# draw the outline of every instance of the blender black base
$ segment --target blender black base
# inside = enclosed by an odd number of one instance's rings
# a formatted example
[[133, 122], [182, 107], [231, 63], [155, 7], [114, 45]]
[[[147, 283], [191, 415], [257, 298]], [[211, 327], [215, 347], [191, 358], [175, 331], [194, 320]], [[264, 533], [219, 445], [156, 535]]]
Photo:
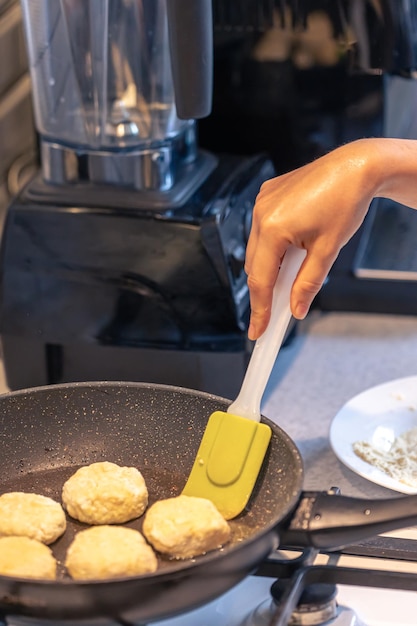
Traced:
[[206, 391], [225, 398], [235, 399], [241, 386], [249, 357], [249, 351], [243, 350], [232, 352], [191, 352], [187, 351], [90, 345], [80, 343], [64, 345], [45, 345], [35, 340], [5, 336], [2, 341], [2, 346], [6, 364], [8, 386], [13, 389], [41, 386], [62, 382], [95, 381], [93, 380], [144, 382], [166, 384]]
[[255, 198], [263, 181], [273, 175], [272, 164], [263, 157], [248, 158], [222, 156], [214, 170], [183, 206], [159, 210], [135, 206], [135, 192], [120, 192], [118, 206], [107, 206], [106, 189], [102, 186], [103, 203], [98, 192], [91, 196], [86, 185], [85, 199], [94, 198], [94, 204], [80, 203], [80, 186], [72, 196], [70, 186], [55, 191], [63, 197], [38, 198], [39, 176], [13, 201], [8, 210], [3, 236], [0, 272], [0, 329], [7, 385], [14, 389], [71, 381], [116, 380], [139, 381], [178, 385], [232, 398], [236, 396], [242, 382], [250, 351], [247, 333], [249, 298], [243, 265], [246, 242]]

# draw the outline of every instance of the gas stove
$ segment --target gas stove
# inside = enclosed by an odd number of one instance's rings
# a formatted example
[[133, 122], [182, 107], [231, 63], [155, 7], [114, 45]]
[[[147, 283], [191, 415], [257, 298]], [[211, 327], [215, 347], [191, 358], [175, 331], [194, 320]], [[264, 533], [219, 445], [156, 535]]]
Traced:
[[341, 552], [323, 553], [311, 549], [301, 552], [291, 549], [282, 549], [272, 554], [254, 574], [216, 600], [198, 609], [174, 618], [157, 622], [154, 626], [379, 626], [416, 626], [417, 620], [417, 527], [380, 535], [373, 540], [352, 546]]

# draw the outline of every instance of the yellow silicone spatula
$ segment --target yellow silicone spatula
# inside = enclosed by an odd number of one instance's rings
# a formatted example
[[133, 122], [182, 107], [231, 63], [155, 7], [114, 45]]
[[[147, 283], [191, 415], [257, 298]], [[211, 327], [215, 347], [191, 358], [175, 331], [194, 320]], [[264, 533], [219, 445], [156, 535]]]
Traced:
[[246, 506], [255, 484], [267, 450], [271, 436], [271, 430], [269, 426], [260, 422], [261, 417], [260, 408], [263, 394], [291, 317], [290, 304], [290, 294], [292, 285], [306, 254], [305, 251], [292, 246], [286, 251], [274, 289], [270, 321], [266, 330], [256, 342], [250, 359], [241, 390], [236, 400], [227, 408], [227, 412], [217, 411], [210, 416], [188, 479], [183, 491], [184, 495], [203, 497], [211, 500], [226, 519], [231, 519], [239, 515]]

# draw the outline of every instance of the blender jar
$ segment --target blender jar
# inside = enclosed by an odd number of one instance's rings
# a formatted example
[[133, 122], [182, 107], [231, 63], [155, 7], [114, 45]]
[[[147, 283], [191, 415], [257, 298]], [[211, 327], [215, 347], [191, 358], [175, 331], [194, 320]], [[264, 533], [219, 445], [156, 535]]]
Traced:
[[41, 136], [52, 141], [72, 146], [93, 148], [97, 150], [135, 147], [159, 142], [177, 135], [189, 122], [177, 118], [170, 55], [165, 0], [22, 0], [23, 11], [33, 89], [33, 95], [36, 125]]

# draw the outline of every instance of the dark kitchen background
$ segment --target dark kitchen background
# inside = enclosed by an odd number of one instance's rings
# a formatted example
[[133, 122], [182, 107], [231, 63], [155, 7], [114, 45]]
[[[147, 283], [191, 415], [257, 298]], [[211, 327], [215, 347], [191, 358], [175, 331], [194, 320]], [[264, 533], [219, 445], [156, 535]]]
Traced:
[[[177, 123], [174, 132], [155, 142], [138, 156], [139, 169], [121, 144], [109, 155], [90, 145], [71, 146], [71, 133], [62, 138], [35, 131], [31, 86], [21, 9], [25, 8], [29, 32], [35, 18], [52, 39], [64, 23], [76, 33], [83, 6], [78, 0], [56, 2], [0, 0], [0, 209], [4, 225], [1, 262], [0, 331], [7, 383], [11, 389], [74, 380], [141, 380], [182, 385], [233, 397], [239, 388], [251, 349], [246, 337], [249, 303], [243, 265], [254, 200], [262, 180], [302, 165], [341, 144], [361, 137], [382, 136], [416, 138], [417, 1], [407, 0], [212, 0], [214, 64], [211, 113], [195, 121]], [[322, 310], [417, 314], [417, 220], [412, 209], [381, 200], [374, 203], [362, 228], [341, 253], [314, 305]], [[160, 0], [111, 0], [107, 5], [133, 29], [164, 15], [166, 5]], [[135, 126], [131, 119], [119, 120], [112, 141], [134, 140]], [[82, 50], [75, 47], [75, 58], [63, 49], [58, 58], [68, 61], [68, 72], [57, 71], [58, 79], [64, 81], [74, 65], [79, 71]], [[143, 8], [144, 24], [125, 17], [136, 14]], [[55, 80], [43, 90], [54, 98]], [[76, 45], [90, 45], [79, 36]], [[99, 44], [105, 28], [95, 35]], [[60, 87], [74, 93], [70, 83]], [[151, 167], [151, 182], [144, 180]], [[180, 171], [179, 181], [169, 187]]]
[[[417, 8], [415, 2], [372, 0], [351, 0], [339, 2], [320, 0], [303, 0], [296, 2], [280, 2], [235, 3], [215, 2], [215, 72], [213, 113], [199, 123], [200, 144], [215, 151], [229, 151], [247, 154], [267, 151], [278, 174], [300, 166], [341, 144], [362, 137], [381, 136], [415, 138], [417, 134], [416, 42]], [[417, 312], [417, 221], [409, 208], [380, 200], [375, 202], [361, 231], [342, 251], [316, 304], [320, 309], [413, 314]]]

